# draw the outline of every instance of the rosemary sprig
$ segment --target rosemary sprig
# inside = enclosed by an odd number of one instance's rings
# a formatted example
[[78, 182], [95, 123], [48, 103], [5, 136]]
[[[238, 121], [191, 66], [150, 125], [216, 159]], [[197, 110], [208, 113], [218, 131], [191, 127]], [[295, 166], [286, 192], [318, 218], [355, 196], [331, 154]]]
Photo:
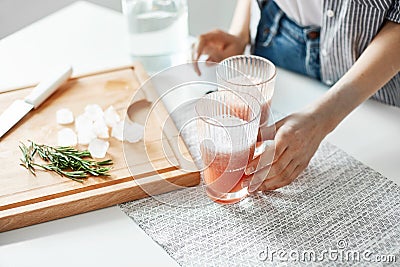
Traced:
[[[90, 176], [109, 176], [110, 167], [104, 167], [113, 164], [112, 160], [96, 161], [91, 158], [90, 152], [86, 150], [80, 151], [72, 147], [54, 147], [46, 145], [41, 145], [30, 141], [29, 147], [21, 142], [20, 149], [23, 155], [20, 165], [26, 168], [34, 175], [36, 175], [35, 170], [35, 166], [46, 170], [55, 172], [60, 175], [82, 183], [84, 179]], [[37, 164], [34, 160], [35, 155], [37, 155], [43, 160], [50, 163], [46, 164]]]

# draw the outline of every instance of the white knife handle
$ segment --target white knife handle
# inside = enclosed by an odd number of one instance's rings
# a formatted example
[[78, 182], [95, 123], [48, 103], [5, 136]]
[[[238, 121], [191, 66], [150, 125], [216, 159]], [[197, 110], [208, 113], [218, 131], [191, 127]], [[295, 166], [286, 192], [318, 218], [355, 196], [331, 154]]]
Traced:
[[31, 104], [36, 108], [39, 106], [53, 93], [66, 81], [68, 80], [72, 73], [72, 66], [66, 66], [49, 77], [38, 84], [32, 91], [25, 99], [25, 102]]

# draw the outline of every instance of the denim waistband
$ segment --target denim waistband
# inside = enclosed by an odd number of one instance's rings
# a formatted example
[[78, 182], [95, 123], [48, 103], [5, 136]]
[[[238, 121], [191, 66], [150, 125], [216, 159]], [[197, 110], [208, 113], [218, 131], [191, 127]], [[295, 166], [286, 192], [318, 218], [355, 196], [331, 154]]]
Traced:
[[273, 1], [269, 1], [262, 9], [260, 22], [259, 22], [255, 46], [253, 53], [257, 55], [265, 57], [269, 59], [276, 65], [320, 80], [320, 66], [319, 55], [320, 37], [319, 39], [320, 28], [314, 26], [306, 27], [302, 27], [286, 16], [284, 12]]

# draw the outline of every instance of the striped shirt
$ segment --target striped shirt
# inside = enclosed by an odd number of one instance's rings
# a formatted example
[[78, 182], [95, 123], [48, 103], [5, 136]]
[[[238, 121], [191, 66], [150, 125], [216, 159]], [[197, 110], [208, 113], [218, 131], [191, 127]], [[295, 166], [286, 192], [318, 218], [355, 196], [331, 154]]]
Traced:
[[[400, 0], [323, 0], [323, 11], [320, 41], [320, 51], [321, 79], [326, 85], [331, 85], [337, 81], [346, 73], [359, 57], [379, 31], [386, 20], [400, 23]], [[400, 106], [400, 71], [394, 77], [371, 97], [377, 100], [391, 105]], [[261, 7], [269, 0], [257, 0]], [[256, 19], [259, 18], [259, 14], [255, 14]], [[254, 13], [254, 7], [251, 12]]]

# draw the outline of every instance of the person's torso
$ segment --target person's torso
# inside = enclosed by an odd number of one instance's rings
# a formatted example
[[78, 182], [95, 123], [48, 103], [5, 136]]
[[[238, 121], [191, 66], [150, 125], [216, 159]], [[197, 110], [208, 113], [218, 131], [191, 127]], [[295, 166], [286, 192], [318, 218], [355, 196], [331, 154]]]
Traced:
[[[400, 24], [400, 0], [319, 0], [322, 6], [321, 15], [320, 53], [321, 81], [330, 86], [337, 81], [346, 73], [365, 50], [387, 20]], [[372, 97], [378, 100], [393, 105], [400, 106], [400, 71]], [[252, 2], [259, 4], [255, 6], [262, 8], [269, 0], [257, 0]], [[253, 13], [256, 20], [260, 19], [260, 10], [256, 11], [253, 7]], [[274, 0], [276, 3], [283, 2], [294, 5], [301, 1], [282, 1]], [[309, 6], [311, 2], [315, 3], [317, 1], [311, 0], [303, 1], [305, 5]], [[290, 18], [296, 22], [294, 18], [286, 14]]]
[[321, 26], [322, 20], [322, 12], [323, 0], [274, 0], [275, 2], [286, 15], [286, 16], [294, 21], [301, 26]]

